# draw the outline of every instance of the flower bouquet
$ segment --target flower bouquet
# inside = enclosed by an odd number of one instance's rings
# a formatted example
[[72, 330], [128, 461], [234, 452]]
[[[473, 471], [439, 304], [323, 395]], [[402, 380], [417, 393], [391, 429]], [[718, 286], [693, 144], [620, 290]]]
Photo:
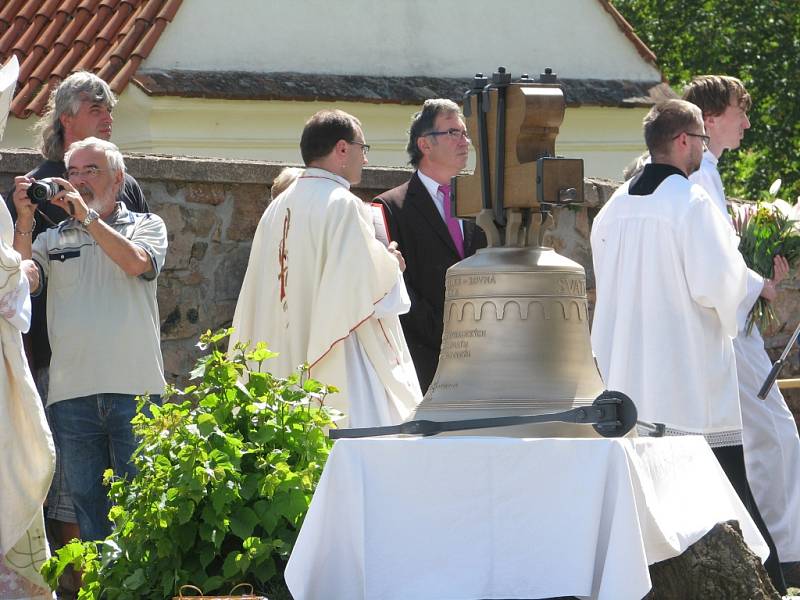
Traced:
[[[733, 207], [732, 216], [734, 227], [740, 239], [739, 249], [748, 267], [767, 279], [773, 277], [773, 258], [781, 254], [788, 262], [790, 267], [795, 265], [800, 255], [800, 234], [795, 207], [782, 200], [777, 199], [772, 202], [762, 201], [755, 204], [744, 204]], [[747, 324], [747, 334], [751, 332], [755, 324], [763, 331], [778, 320], [771, 303], [760, 296], [749, 313]], [[776, 180], [770, 188], [770, 195], [775, 196], [780, 188], [780, 180]]]

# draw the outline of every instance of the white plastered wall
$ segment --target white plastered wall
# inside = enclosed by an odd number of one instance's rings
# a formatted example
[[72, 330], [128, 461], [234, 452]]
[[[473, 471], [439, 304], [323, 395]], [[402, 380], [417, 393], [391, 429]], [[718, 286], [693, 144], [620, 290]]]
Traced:
[[545, 66], [552, 66], [561, 77], [658, 81], [661, 76], [657, 69], [642, 58], [598, 0], [496, 0], [492, 3], [475, 0], [392, 0], [381, 2], [370, 0], [228, 0], [192, 0], [184, 3], [143, 66], [147, 69], [219, 70], [408, 76], [469, 77], [479, 70], [490, 72], [502, 64], [517, 76], [524, 71], [536, 76]]
[[[421, 107], [405, 105], [346, 102], [307, 102], [204, 100], [173, 97], [150, 98], [137, 88], [131, 88], [122, 98], [117, 108], [114, 129], [114, 139], [125, 151], [242, 158], [300, 163], [299, 136], [305, 121], [319, 109], [336, 107], [355, 115], [362, 121], [366, 138], [371, 147], [369, 159], [372, 166], [403, 166], [408, 162], [405, 149], [410, 118]], [[644, 150], [640, 124], [647, 109], [586, 107], [567, 109], [557, 142], [557, 152], [561, 155], [584, 158], [586, 176], [619, 179], [624, 166]], [[149, 110], [149, 119], [140, 117]]]
[[[300, 163], [299, 136], [305, 121], [318, 109], [336, 107], [356, 115], [362, 122], [367, 140], [371, 146], [369, 159], [372, 166], [404, 166], [408, 162], [405, 148], [410, 117], [420, 106], [342, 102], [329, 103], [317, 102], [204, 100], [176, 97], [149, 97], [133, 84], [123, 93], [115, 110], [112, 140], [125, 152], [135, 152], [195, 156], [212, 156]], [[640, 108], [611, 108], [585, 107], [567, 109], [557, 142], [557, 152], [564, 156], [584, 158], [586, 176], [620, 179], [622, 169], [644, 150], [640, 123], [647, 110]], [[2, 147], [35, 147], [36, 143], [28, 129], [35, 119], [21, 121], [10, 117]], [[474, 156], [469, 165], [472, 169]]]

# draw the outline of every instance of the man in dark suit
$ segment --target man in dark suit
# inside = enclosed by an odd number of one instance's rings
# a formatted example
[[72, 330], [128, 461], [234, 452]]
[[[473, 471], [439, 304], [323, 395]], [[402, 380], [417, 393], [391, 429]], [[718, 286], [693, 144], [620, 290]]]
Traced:
[[417, 170], [408, 182], [378, 196], [375, 200], [385, 205], [390, 235], [397, 242], [406, 262], [404, 277], [412, 302], [410, 312], [400, 317], [423, 394], [428, 390], [436, 371], [443, 332], [445, 273], [450, 266], [486, 246], [486, 237], [482, 230], [470, 221], [455, 219], [450, 216], [450, 179], [464, 169], [469, 156], [470, 141], [458, 105], [447, 99], [427, 100], [412, 120], [407, 148], [411, 163]]

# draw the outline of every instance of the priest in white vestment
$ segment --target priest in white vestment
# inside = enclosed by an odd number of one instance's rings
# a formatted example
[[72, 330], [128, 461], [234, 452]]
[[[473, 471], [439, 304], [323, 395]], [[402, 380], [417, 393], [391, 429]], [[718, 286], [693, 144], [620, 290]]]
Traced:
[[257, 228], [243, 285], [235, 312], [230, 348], [240, 340], [253, 345], [261, 340], [280, 355], [266, 362], [264, 367], [279, 376], [287, 376], [303, 364], [309, 365], [311, 377], [340, 390], [327, 398], [326, 403], [349, 417], [338, 426], [365, 427], [397, 424], [406, 420], [422, 397], [398, 316], [410, 310], [410, 302], [402, 277], [403, 260], [394, 243], [388, 248], [376, 239], [372, 217], [366, 204], [348, 190], [351, 184], [359, 183], [368, 148], [358, 119], [341, 111], [320, 111], [307, 122], [301, 138], [301, 152], [307, 169], [266, 209]]
[[[31, 280], [38, 286], [38, 272], [32, 261], [24, 261], [13, 248], [14, 224], [4, 201], [0, 197], [0, 360], [0, 469], [0, 598], [36, 600], [53, 597], [38, 571], [48, 554], [42, 508], [53, 474], [55, 463], [55, 450], [42, 405], [26, 360], [21, 334], [30, 327], [31, 307], [29, 293]], [[0, 72], [0, 138], [4, 128], [19, 69], [16, 57], [12, 57]]]
[[737, 312], [747, 293], [748, 270], [738, 249], [738, 239], [707, 193], [687, 179], [701, 165], [705, 136], [701, 112], [696, 106], [682, 100], [669, 100], [654, 107], [644, 120], [645, 139], [653, 161], [636, 177], [621, 186], [594, 219], [591, 237], [597, 296], [591, 341], [606, 388], [625, 392], [636, 404], [640, 420], [663, 423], [668, 435], [703, 434], [771, 549], [766, 567], [777, 590], [786, 592], [774, 547], [747, 485], [742, 448], [742, 430], [733, 342], [738, 330]]
[[[746, 325], [748, 315], [758, 297], [762, 296], [771, 301], [777, 296], [776, 286], [788, 273], [788, 265], [783, 257], [776, 257], [773, 278], [765, 279], [750, 269], [748, 280], [748, 293], [739, 308], [738, 334], [734, 343], [743, 425], [743, 445], [748, 480], [760, 511], [773, 538], [782, 563], [800, 562], [800, 440], [795, 420], [777, 385], [772, 386], [765, 401], [758, 398], [757, 394], [772, 368], [772, 363], [765, 349], [763, 339], [757, 325], [748, 333]], [[700, 168], [689, 178], [703, 187], [732, 227], [725, 192], [717, 166], [719, 159], [725, 151], [738, 148], [746, 129], [751, 126], [747, 115], [752, 100], [741, 81], [730, 76], [708, 75], [694, 78], [684, 89], [684, 98], [702, 110], [706, 132], [711, 137]], [[793, 580], [786, 582], [792, 585], [800, 584], [800, 564], [788, 568]]]

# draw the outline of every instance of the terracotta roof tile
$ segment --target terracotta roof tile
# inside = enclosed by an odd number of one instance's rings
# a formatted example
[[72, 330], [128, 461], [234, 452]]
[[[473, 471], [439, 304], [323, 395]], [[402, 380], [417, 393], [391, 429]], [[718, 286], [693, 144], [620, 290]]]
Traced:
[[20, 11], [22, 6], [25, 2], [25, 0], [10, 0], [1, 6], [0, 7], [0, 24], [6, 24], [11, 22], [17, 15]]
[[108, 81], [113, 91], [119, 95], [123, 91], [142, 63], [152, 51], [161, 35], [180, 7], [182, 0], [2, 0], [0, 4], [0, 63], [4, 63], [11, 54], [16, 54], [21, 64], [19, 84], [12, 103], [11, 112], [19, 118], [26, 118], [33, 113], [42, 114], [52, 89], [72, 72], [83, 69], [91, 71]]
[[37, 12], [37, 6], [41, 5], [41, 2], [29, 2], [24, 6], [19, 9], [19, 16], [27, 20], [27, 21], [31, 21]]

